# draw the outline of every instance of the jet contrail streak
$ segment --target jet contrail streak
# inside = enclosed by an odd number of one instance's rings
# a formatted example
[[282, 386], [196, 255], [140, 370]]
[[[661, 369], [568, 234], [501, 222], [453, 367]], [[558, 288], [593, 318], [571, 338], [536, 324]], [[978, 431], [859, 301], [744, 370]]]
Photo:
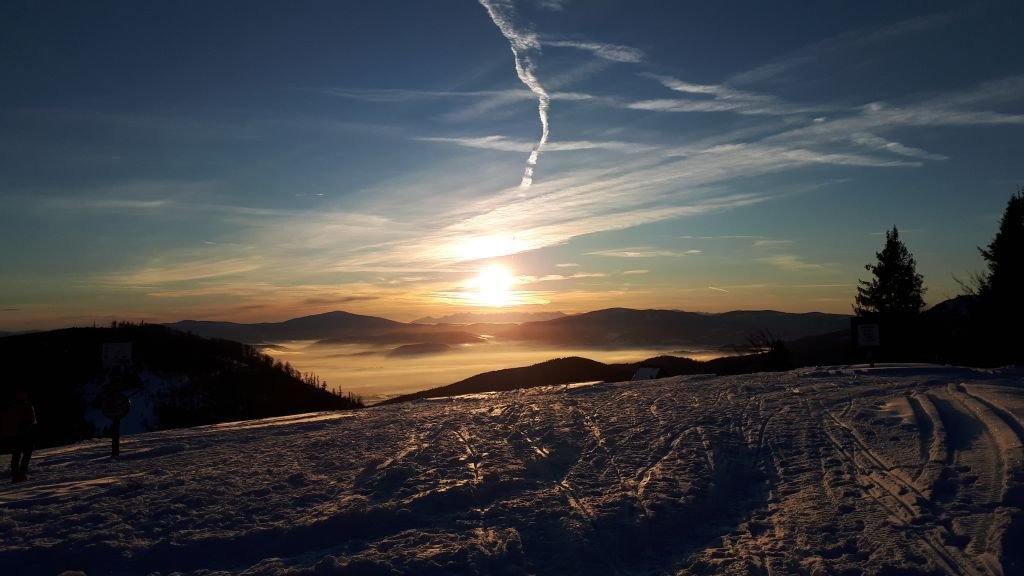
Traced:
[[540, 51], [541, 44], [535, 34], [518, 32], [511, 23], [508, 13], [513, 9], [507, 0], [479, 0], [480, 4], [486, 9], [492, 20], [509, 42], [514, 58], [517, 75], [523, 84], [537, 96], [539, 117], [542, 129], [541, 137], [533, 148], [527, 160], [520, 188], [525, 189], [531, 187], [535, 167], [543, 147], [548, 140], [549, 132], [548, 112], [551, 98], [535, 76], [535, 65], [530, 55], [530, 51]]

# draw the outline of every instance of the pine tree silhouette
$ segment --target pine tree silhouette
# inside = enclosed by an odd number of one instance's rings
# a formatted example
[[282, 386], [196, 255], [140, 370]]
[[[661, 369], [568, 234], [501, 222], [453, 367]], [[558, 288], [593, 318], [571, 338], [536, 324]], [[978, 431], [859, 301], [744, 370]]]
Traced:
[[1019, 312], [1024, 294], [1024, 189], [1019, 188], [1017, 192], [1011, 196], [1001, 219], [999, 229], [995, 237], [986, 249], [979, 248], [980, 253], [987, 263], [989, 272], [983, 277], [979, 292], [980, 296], [991, 301], [993, 305], [1007, 312], [1015, 310]]
[[916, 272], [916, 263], [911, 253], [900, 239], [896, 226], [890, 231], [886, 231], [886, 242], [882, 251], [876, 253], [877, 263], [864, 266], [875, 276], [869, 281], [860, 280], [855, 299], [854, 311], [859, 316], [867, 316], [876, 315], [881, 318], [907, 317], [917, 315], [924, 306], [923, 294], [925, 290], [922, 276]]
[[984, 363], [995, 365], [1010, 362], [1017, 363], [1024, 362], [1024, 339], [1020, 332], [1024, 319], [1024, 189], [1020, 189], [1010, 197], [1001, 219], [998, 232], [986, 249], [978, 248], [988, 267], [987, 272], [979, 277], [977, 293], [978, 301], [976, 323], [973, 336], [973, 346], [981, 346], [981, 354], [976, 354]]

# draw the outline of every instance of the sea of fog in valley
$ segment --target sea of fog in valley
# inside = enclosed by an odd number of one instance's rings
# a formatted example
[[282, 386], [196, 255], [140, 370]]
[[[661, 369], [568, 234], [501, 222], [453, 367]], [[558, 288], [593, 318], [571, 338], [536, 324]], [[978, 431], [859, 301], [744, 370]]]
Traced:
[[556, 358], [579, 356], [606, 363], [630, 363], [661, 355], [685, 356], [698, 360], [705, 360], [729, 354], [730, 350], [669, 347], [605, 348], [569, 347], [517, 342], [491, 342], [451, 346], [442, 352], [400, 354], [397, 348], [351, 344], [326, 344], [313, 341], [285, 341], [264, 350], [274, 358], [291, 364], [300, 371], [314, 373], [327, 382], [329, 388], [341, 387], [342, 391], [359, 394], [369, 405], [395, 396], [453, 383], [484, 372], [529, 365]]

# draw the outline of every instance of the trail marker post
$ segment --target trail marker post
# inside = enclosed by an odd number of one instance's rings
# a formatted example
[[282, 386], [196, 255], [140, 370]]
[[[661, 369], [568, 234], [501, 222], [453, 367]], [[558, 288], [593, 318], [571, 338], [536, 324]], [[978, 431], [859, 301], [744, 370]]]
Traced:
[[131, 402], [129, 398], [119, 391], [109, 391], [104, 397], [101, 408], [104, 415], [112, 421], [111, 438], [112, 438], [111, 457], [116, 459], [119, 455], [120, 443], [120, 425], [121, 419], [129, 413], [131, 406]]
[[858, 347], [864, 349], [871, 368], [875, 366], [873, 355], [873, 351], [881, 345], [879, 324], [875, 323], [856, 323], [856, 339]]
[[112, 342], [102, 344], [101, 358], [106, 375], [106, 388], [101, 400], [101, 411], [112, 422], [111, 433], [111, 458], [118, 458], [120, 450], [120, 422], [129, 412], [131, 408], [131, 401], [122, 391], [130, 386], [129, 370], [132, 364], [133, 347], [131, 342]]

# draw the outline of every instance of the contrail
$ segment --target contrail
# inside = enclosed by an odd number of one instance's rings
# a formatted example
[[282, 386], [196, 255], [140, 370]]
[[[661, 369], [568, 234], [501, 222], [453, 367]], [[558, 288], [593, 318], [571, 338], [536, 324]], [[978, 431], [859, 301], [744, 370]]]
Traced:
[[509, 14], [513, 9], [509, 0], [479, 0], [480, 4], [486, 9], [492, 20], [509, 42], [514, 58], [517, 75], [521, 81], [525, 85], [537, 96], [539, 117], [542, 129], [541, 137], [531, 151], [527, 161], [520, 187], [522, 189], [529, 188], [532, 184], [534, 170], [542, 150], [548, 139], [549, 133], [548, 112], [551, 98], [535, 76], [535, 65], [530, 55], [530, 51], [539, 51], [542, 45], [535, 34], [518, 32], [510, 22]]

